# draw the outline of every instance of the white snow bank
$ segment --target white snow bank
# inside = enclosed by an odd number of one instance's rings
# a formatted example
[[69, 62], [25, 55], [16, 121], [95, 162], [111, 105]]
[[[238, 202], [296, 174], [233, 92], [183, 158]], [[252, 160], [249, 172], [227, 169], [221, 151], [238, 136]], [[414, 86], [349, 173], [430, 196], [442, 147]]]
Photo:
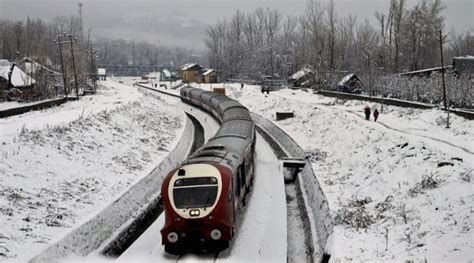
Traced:
[[[67, 103], [57, 107], [3, 119], [0, 143], [0, 261], [25, 261], [61, 237], [72, 228], [84, 222], [154, 168], [176, 143], [178, 130], [182, 127], [185, 116], [162, 100], [148, 96], [143, 96], [137, 89], [107, 82], [104, 90], [100, 90], [97, 96], [85, 97], [77, 102]], [[18, 132], [17, 127], [24, 127]]]
[[[294, 111], [295, 118], [276, 122], [306, 150], [308, 158], [313, 162], [313, 168], [329, 201], [329, 205], [336, 223], [329, 248], [334, 260], [407, 260], [412, 259], [433, 261], [471, 260], [473, 252], [472, 242], [473, 226], [471, 208], [474, 198], [471, 179], [474, 169], [474, 122], [451, 114], [452, 129], [445, 129], [441, 119], [446, 114], [437, 110], [419, 110], [385, 106], [378, 123], [365, 121], [362, 110], [366, 103], [355, 101], [342, 101], [300, 91], [284, 90], [263, 95], [258, 86], [247, 86], [241, 91], [239, 84], [227, 85], [226, 93], [241, 102], [251, 110], [270, 119], [275, 119], [275, 111]], [[444, 160], [452, 165], [437, 167]], [[378, 104], [367, 103], [372, 107], [381, 108]]]

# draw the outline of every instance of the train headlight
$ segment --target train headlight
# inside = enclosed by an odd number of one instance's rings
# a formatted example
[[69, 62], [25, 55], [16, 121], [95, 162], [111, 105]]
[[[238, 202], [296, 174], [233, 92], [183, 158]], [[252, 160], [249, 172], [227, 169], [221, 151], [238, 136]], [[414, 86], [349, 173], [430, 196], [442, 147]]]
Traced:
[[199, 216], [200, 214], [200, 213], [199, 209], [194, 209], [189, 211], [190, 216]]
[[219, 240], [222, 236], [222, 235], [221, 231], [217, 229], [213, 229], [211, 232], [211, 238], [214, 240]]
[[170, 232], [167, 236], [167, 238], [170, 243], [174, 243], [177, 242], [178, 238], [178, 234], [175, 232]]

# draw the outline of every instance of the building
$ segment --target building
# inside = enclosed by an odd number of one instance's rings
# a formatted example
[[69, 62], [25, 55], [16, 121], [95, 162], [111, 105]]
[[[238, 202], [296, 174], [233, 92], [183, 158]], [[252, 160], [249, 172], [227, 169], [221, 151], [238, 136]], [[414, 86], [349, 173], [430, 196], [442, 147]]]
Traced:
[[161, 73], [161, 81], [172, 81], [172, 76], [171, 72], [167, 69], [163, 69]]
[[203, 79], [203, 83], [217, 83], [217, 72], [213, 69], [207, 69], [202, 73]]
[[7, 60], [0, 59], [0, 98], [3, 99], [10, 100], [14, 99], [19, 100], [30, 100], [33, 96], [34, 89], [36, 81], [32, 77], [27, 74], [20, 68]]
[[200, 83], [202, 79], [202, 72], [204, 68], [200, 65], [195, 63], [187, 63], [189, 64], [184, 64], [180, 69], [180, 73], [182, 80], [183, 83], [189, 83], [193, 82]]
[[193, 63], [189, 63], [184, 65], [180, 68], [181, 77], [183, 83], [189, 83], [193, 82], [198, 83], [216, 83], [217, 81], [217, 72], [213, 69], [209, 69], [205, 68], [198, 64]]
[[293, 86], [296, 87], [301, 87], [309, 85], [310, 81], [311, 83], [311, 78], [313, 74], [312, 70], [307, 65], [300, 70], [291, 75], [288, 79], [288, 83]]
[[338, 83], [338, 91], [342, 91], [343, 92], [360, 94], [362, 90], [363, 86], [363, 84], [359, 77], [356, 74], [352, 73], [343, 77]]

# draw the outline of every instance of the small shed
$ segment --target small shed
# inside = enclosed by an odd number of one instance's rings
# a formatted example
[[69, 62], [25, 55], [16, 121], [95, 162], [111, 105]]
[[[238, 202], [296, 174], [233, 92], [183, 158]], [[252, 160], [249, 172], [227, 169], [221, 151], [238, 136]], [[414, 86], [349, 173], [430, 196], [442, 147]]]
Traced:
[[[17, 66], [16, 65], [13, 69], [11, 77], [11, 82], [14, 88], [22, 88], [32, 86], [36, 81]], [[2, 78], [4, 83], [8, 83], [9, 76], [8, 76], [11, 69], [12, 63], [7, 60], [1, 59], [0, 60], [0, 78]]]
[[360, 94], [362, 90], [363, 84], [359, 77], [356, 74], [352, 73], [345, 76], [339, 81], [338, 86], [338, 91], [342, 91], [343, 92]]
[[456, 74], [460, 75], [462, 74], [469, 75], [474, 73], [474, 56], [467, 56], [463, 57], [454, 57], [452, 62], [453, 70]]
[[216, 83], [217, 81], [217, 72], [213, 69], [204, 69], [206, 70], [202, 73], [203, 79], [203, 83]]
[[183, 83], [197, 82], [201, 82], [201, 72], [202, 72], [204, 68], [200, 65], [195, 63], [187, 63], [189, 64], [184, 64], [180, 69], [181, 76]]
[[309, 79], [310, 80], [313, 73], [309, 66], [306, 66], [301, 69], [293, 74], [288, 78], [288, 83], [294, 86], [295, 87], [301, 87], [306, 85], [310, 83]]
[[161, 73], [161, 81], [172, 81], [172, 76], [171, 72], [167, 69], [163, 69]]
[[[29, 100], [33, 95], [33, 89], [36, 82], [32, 77], [25, 73], [22, 69], [5, 59], [0, 59], [0, 97], [8, 97], [11, 89], [15, 89], [22, 96], [17, 99]], [[11, 87], [9, 84], [9, 79], [11, 82]]]

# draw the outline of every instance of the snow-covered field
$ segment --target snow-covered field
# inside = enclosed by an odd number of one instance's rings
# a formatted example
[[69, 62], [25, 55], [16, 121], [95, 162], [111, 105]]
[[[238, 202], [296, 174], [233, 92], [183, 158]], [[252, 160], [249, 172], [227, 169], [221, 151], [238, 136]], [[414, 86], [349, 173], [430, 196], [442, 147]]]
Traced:
[[185, 116], [181, 111], [174, 108], [156, 97], [145, 96], [135, 88], [106, 81], [96, 95], [82, 97], [80, 101], [67, 103], [57, 107], [6, 118], [0, 121], [0, 261], [26, 261], [50, 244], [58, 240], [65, 234], [94, 215], [155, 167], [175, 145], [181, 134]]
[[[329, 202], [335, 225], [328, 247], [334, 261], [385, 261], [389, 260], [468, 261], [474, 259], [472, 207], [474, 196], [472, 177], [474, 173], [474, 122], [451, 114], [451, 129], [445, 129], [445, 113], [438, 110], [420, 110], [386, 106], [376, 123], [364, 120], [362, 109], [367, 104], [380, 110], [379, 104], [356, 101], [344, 101], [300, 91], [284, 90], [263, 95], [258, 86], [246, 86], [241, 91], [240, 84], [226, 85], [226, 94], [240, 101], [251, 110], [275, 121], [275, 111], [293, 111], [296, 117], [275, 122], [295, 139], [306, 151]], [[183, 113], [154, 96], [145, 96], [135, 88], [107, 81], [97, 95], [83, 97], [80, 101], [67, 103], [53, 108], [0, 119], [0, 261], [25, 261], [95, 214], [148, 172], [172, 149], [179, 138], [184, 119]], [[126, 84], [131, 84], [135, 79], [120, 79]], [[198, 84], [203, 89], [211, 89], [210, 85]], [[215, 84], [211, 87], [221, 87], [225, 84]]]
[[[389, 260], [468, 261], [474, 259], [473, 226], [473, 213], [474, 193], [473, 189], [474, 165], [474, 122], [451, 114], [451, 129], [445, 129], [445, 113], [438, 110], [420, 110], [385, 106], [378, 122], [365, 121], [362, 111], [365, 105], [380, 108], [379, 104], [356, 101], [344, 101], [312, 94], [303, 91], [283, 90], [263, 95], [259, 87], [246, 85], [243, 90], [237, 85], [226, 85], [228, 95], [238, 100], [255, 112], [275, 121], [275, 111], [293, 111], [296, 117], [275, 122], [294, 138], [307, 152], [308, 157], [328, 199], [335, 223], [334, 232], [328, 245], [334, 261], [355, 260], [359, 261], [376, 260]], [[202, 84], [203, 89], [211, 88]]]

